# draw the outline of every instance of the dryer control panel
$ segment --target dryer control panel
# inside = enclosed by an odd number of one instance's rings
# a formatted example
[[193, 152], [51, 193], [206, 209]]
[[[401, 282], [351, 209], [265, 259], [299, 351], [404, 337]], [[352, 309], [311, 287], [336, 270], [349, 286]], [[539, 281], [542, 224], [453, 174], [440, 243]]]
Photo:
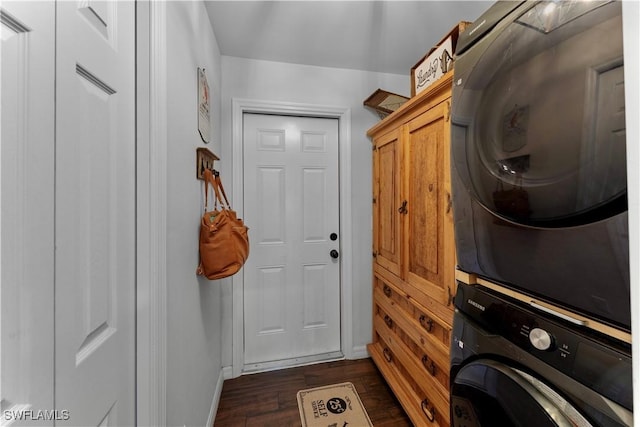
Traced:
[[615, 348], [604, 341], [587, 335], [587, 331], [580, 331], [574, 326], [565, 325], [548, 317], [543, 313], [538, 313], [505, 295], [499, 295], [494, 291], [476, 286], [472, 286], [459, 282], [455, 303], [457, 309], [472, 319], [489, 333], [498, 334], [525, 351], [592, 389], [612, 399], [628, 409], [632, 409], [632, 368], [630, 352], [625, 352], [625, 348]]

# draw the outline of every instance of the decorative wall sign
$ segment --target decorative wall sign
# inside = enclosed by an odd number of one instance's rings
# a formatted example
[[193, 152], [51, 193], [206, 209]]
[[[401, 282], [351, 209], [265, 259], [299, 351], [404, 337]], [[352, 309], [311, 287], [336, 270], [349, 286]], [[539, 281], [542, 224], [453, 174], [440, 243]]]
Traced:
[[441, 45], [427, 56], [422, 62], [417, 65], [413, 71], [413, 90], [416, 95], [427, 88], [450, 70], [453, 60], [452, 38], [448, 37]]
[[204, 68], [198, 68], [198, 129], [202, 140], [206, 143], [210, 143], [210, 92]]
[[411, 96], [415, 96], [427, 88], [439, 79], [445, 74], [453, 69], [454, 55], [459, 35], [472, 23], [464, 21], [461, 21], [453, 27], [451, 31], [421, 59], [411, 70]]

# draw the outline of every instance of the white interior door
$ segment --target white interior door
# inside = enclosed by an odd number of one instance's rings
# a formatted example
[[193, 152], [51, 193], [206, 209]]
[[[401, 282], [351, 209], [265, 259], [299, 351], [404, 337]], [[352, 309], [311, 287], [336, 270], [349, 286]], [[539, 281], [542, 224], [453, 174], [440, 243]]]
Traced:
[[53, 405], [54, 265], [54, 117], [55, 5], [51, 2], [1, 1], [0, 5], [1, 63], [0, 171], [1, 195], [0, 233], [1, 237], [0, 288], [0, 426], [23, 417], [13, 425], [52, 425], [52, 419], [30, 420], [23, 411], [53, 410]]
[[56, 44], [56, 128], [55, 219], [56, 261], [55, 284], [55, 406], [69, 411], [69, 424], [87, 426], [108, 425], [135, 425], [135, 347], [134, 343], [135, 285], [135, 40], [134, 3], [130, 1], [85, 1], [57, 1]]
[[338, 119], [251, 114], [244, 114], [244, 219], [250, 230], [251, 252], [244, 269], [244, 359], [245, 371], [298, 364], [314, 360], [340, 356], [340, 302], [338, 140]]

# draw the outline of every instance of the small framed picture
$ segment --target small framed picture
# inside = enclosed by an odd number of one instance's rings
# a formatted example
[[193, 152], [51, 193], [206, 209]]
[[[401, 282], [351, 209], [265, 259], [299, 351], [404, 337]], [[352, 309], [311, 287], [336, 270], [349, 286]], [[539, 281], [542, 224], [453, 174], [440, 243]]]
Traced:
[[210, 92], [204, 68], [198, 68], [198, 130], [202, 140], [206, 143], [210, 143]]
[[366, 106], [376, 111], [382, 119], [399, 108], [406, 102], [410, 99], [409, 98], [380, 89], [377, 89], [374, 93], [367, 98], [363, 103]]

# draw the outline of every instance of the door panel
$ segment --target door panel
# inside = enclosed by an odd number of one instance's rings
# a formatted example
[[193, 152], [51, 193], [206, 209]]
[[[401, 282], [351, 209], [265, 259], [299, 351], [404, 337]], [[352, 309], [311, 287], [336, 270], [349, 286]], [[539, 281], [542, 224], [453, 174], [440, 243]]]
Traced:
[[307, 358], [340, 351], [340, 290], [339, 261], [330, 257], [330, 250], [339, 250], [339, 240], [330, 240], [331, 232], [339, 235], [338, 150], [338, 120], [252, 114], [244, 114], [244, 124], [245, 220], [251, 229], [251, 254], [244, 269], [245, 341], [245, 370], [258, 369], [266, 364], [289, 360], [293, 364]]
[[[55, 8], [53, 2], [2, 1], [0, 5], [1, 63], [0, 190], [1, 199], [0, 228], [1, 239], [0, 260], [0, 420], [10, 423], [15, 409], [53, 409], [53, 397], [54, 251], [54, 189], [53, 185], [54, 163], [54, 128]], [[52, 420], [28, 421], [30, 425], [51, 425]], [[25, 425], [24, 421], [13, 424]]]
[[134, 2], [58, 2], [57, 6], [56, 173], [56, 344], [56, 406], [70, 410], [70, 425], [134, 425], [135, 374], [134, 331], [135, 261], [135, 201], [134, 30]]

